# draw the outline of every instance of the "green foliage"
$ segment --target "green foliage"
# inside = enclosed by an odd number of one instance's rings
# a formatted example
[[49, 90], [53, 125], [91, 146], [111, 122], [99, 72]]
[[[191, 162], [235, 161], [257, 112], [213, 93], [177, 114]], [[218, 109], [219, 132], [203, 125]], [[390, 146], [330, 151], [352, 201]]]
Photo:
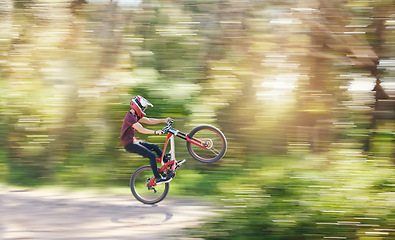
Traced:
[[[0, 181], [22, 185], [54, 184], [72, 186], [126, 186], [133, 171], [149, 161], [135, 154], [127, 153], [119, 144], [120, 128], [132, 97], [142, 95], [151, 101], [155, 107], [146, 109], [147, 116], [158, 118], [173, 117], [179, 130], [187, 132], [199, 124], [210, 124], [220, 127], [228, 139], [228, 150], [224, 159], [214, 165], [205, 165], [195, 161], [188, 161], [172, 183], [172, 193], [191, 196], [219, 196], [226, 209], [221, 217], [203, 227], [205, 239], [304, 239], [340, 238], [355, 239], [391, 239], [394, 233], [383, 229], [393, 229], [395, 212], [392, 205], [394, 178], [391, 161], [394, 157], [394, 120], [373, 121], [374, 96], [369, 92], [376, 78], [386, 81], [392, 77], [394, 45], [392, 0], [348, 1], [344, 4], [337, 1], [219, 1], [207, 0], [159, 1], [143, 0], [139, 7], [128, 9], [119, 7], [116, 0], [105, 4], [93, 4], [88, 1], [47, 1], [13, 0], [0, 4], [0, 173]], [[177, 158], [190, 158], [185, 149], [185, 142], [176, 142]], [[140, 138], [163, 146], [164, 137], [139, 135]], [[154, 130], [162, 126], [146, 126]], [[362, 85], [366, 90], [354, 90]]]
[[26, 8], [29, 8], [32, 2], [32, 0], [13, 0], [14, 4], [15, 9], [16, 8], [20, 8], [22, 9]]
[[392, 239], [395, 235], [391, 230], [395, 220], [395, 208], [390, 202], [394, 197], [393, 184], [395, 180], [395, 176], [392, 171], [374, 166], [360, 159], [352, 162], [352, 170], [339, 171], [345, 164], [336, 161], [330, 169], [314, 169], [312, 162], [304, 161], [291, 164], [287, 161], [280, 160], [275, 166], [265, 166], [258, 170], [247, 170], [248, 174], [242, 174], [250, 178], [239, 178], [228, 183], [224, 183], [221, 194], [222, 205], [228, 210], [196, 231], [194, 236], [200, 236], [206, 239], [318, 239], [326, 238], [369, 239], [376, 237], [383, 239]]

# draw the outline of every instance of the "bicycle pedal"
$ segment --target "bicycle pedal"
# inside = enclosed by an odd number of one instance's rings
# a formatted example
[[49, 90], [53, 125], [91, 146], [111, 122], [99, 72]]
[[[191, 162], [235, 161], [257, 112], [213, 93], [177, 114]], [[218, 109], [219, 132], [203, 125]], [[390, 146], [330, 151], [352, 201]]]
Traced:
[[185, 160], [177, 161], [176, 165], [176, 169], [182, 165], [186, 160], [184, 159]]

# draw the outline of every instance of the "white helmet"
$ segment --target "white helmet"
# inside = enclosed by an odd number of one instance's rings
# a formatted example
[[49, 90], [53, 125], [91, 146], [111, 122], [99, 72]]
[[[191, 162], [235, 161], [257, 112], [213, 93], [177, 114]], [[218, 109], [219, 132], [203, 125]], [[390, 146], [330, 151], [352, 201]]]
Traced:
[[132, 99], [132, 100], [130, 104], [130, 107], [135, 110], [136, 113], [139, 118], [141, 118], [145, 116], [144, 110], [149, 106], [153, 107], [153, 106], [149, 101], [139, 95]]

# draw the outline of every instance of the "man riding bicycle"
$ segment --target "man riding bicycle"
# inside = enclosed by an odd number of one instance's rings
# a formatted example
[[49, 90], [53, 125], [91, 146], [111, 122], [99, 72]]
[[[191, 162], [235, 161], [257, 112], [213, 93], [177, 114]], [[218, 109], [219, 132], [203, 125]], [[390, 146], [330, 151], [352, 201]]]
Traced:
[[136, 153], [146, 158], [149, 158], [151, 167], [156, 180], [156, 184], [166, 183], [171, 181], [173, 179], [169, 176], [165, 177], [161, 177], [158, 171], [156, 158], [155, 153], [157, 154], [159, 158], [162, 156], [162, 151], [158, 145], [138, 140], [135, 137], [135, 130], [141, 133], [146, 134], [154, 134], [159, 135], [163, 134], [162, 130], [155, 131], [144, 128], [141, 123], [152, 125], [162, 123], [166, 123], [172, 119], [168, 117], [163, 119], [147, 118], [145, 115], [144, 110], [149, 106], [154, 107], [149, 101], [144, 98], [140, 96], [136, 96], [130, 103], [131, 110], [126, 114], [122, 125], [121, 132], [121, 145], [124, 146], [125, 150], [131, 153]]

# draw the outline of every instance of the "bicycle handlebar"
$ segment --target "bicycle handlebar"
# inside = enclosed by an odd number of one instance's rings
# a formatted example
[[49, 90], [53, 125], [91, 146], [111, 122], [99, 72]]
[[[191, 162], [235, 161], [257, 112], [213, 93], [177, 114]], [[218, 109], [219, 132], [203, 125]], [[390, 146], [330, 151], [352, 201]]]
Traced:
[[175, 135], [176, 136], [185, 140], [187, 140], [187, 134], [182, 132], [178, 130], [173, 128], [172, 125], [174, 123], [173, 119], [171, 122], [170, 120], [167, 124], [162, 130], [164, 133], [170, 133]]
[[172, 124], [175, 122], [172, 120], [170, 121], [168, 121], [167, 124], [162, 130], [164, 133], [167, 132], [169, 132], [170, 129], [172, 129]]

